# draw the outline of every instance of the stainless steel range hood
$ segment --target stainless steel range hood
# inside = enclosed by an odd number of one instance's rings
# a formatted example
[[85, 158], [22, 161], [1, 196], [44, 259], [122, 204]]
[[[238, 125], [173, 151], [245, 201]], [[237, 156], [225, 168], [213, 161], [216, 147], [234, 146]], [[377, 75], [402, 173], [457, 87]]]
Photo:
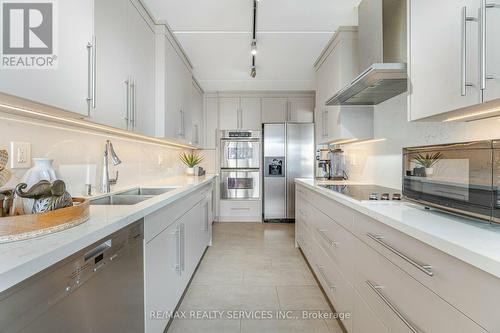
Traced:
[[326, 105], [376, 105], [400, 94], [407, 91], [406, 38], [406, 0], [363, 0], [358, 9], [359, 17], [359, 45], [360, 67], [365, 70], [349, 84], [327, 101]]

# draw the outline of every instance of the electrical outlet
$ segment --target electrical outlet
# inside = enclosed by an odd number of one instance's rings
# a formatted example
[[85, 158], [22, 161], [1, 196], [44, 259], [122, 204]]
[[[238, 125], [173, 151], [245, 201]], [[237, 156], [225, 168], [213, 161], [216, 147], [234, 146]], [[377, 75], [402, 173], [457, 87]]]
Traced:
[[11, 142], [11, 169], [31, 168], [31, 144], [23, 142]]

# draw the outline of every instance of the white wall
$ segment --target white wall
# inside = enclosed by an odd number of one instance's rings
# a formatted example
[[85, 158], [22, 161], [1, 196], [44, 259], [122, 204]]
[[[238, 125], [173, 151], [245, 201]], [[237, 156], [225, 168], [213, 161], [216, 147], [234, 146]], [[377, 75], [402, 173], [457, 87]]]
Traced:
[[[67, 183], [70, 192], [74, 197], [84, 194], [87, 166], [92, 170], [91, 180], [94, 186], [100, 184], [104, 147], [107, 139], [111, 140], [118, 155], [123, 163], [111, 168], [112, 178], [116, 169], [120, 172], [118, 184], [113, 189], [128, 187], [144, 182], [182, 175], [185, 169], [179, 161], [178, 156], [183, 150], [159, 145], [121, 138], [90, 131], [71, 128], [42, 121], [22, 118], [0, 113], [0, 149], [8, 149], [10, 154], [10, 141], [31, 142], [32, 157], [45, 157], [54, 159], [54, 165], [59, 176]], [[5, 187], [11, 187], [20, 182], [27, 169], [12, 170], [14, 176]]]
[[385, 141], [362, 144], [344, 145], [347, 156], [348, 172], [351, 180], [376, 184], [396, 188], [401, 188], [402, 172], [402, 147], [469, 141], [485, 139], [500, 139], [500, 118], [494, 118], [468, 123], [435, 123], [407, 122], [406, 93], [376, 106], [374, 124], [376, 138], [385, 138]]

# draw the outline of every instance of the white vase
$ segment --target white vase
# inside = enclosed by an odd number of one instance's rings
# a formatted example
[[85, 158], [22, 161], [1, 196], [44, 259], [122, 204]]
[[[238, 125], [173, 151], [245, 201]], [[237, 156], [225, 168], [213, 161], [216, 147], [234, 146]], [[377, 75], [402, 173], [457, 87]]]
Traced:
[[195, 171], [194, 173], [194, 168], [187, 168], [186, 170], [186, 174], [191, 176], [194, 175]]
[[[52, 165], [54, 159], [44, 158], [33, 158], [33, 162], [34, 166], [26, 172], [21, 182], [27, 184], [27, 190], [37, 183], [42, 180], [46, 180], [52, 182], [58, 179], [55, 171]], [[20, 198], [16, 197], [16, 201], [14, 204], [14, 210], [18, 213], [30, 214], [33, 208], [34, 200], [30, 199]]]
[[432, 167], [428, 168], [425, 168], [425, 172], [426, 176], [432, 176], [434, 171]]

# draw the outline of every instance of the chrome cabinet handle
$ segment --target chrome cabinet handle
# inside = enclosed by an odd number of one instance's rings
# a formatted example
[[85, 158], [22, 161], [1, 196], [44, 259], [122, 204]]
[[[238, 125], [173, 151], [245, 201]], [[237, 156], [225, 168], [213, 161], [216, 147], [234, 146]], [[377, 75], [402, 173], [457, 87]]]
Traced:
[[216, 127], [215, 132], [215, 136], [214, 134], [215, 142], [215, 148], [218, 148], [218, 130]]
[[333, 247], [336, 247], [338, 244], [338, 242], [332, 240], [326, 235], [325, 230], [320, 230], [322, 229], [317, 228], [317, 230], [320, 235], [327, 243]]
[[434, 272], [432, 270], [432, 265], [422, 264], [418, 262], [414, 259], [406, 255], [400, 251], [396, 249], [387, 243], [383, 241], [381, 236], [376, 235], [369, 233], [365, 234], [371, 239], [381, 245], [387, 249], [412, 265], [429, 276], [431, 277], [434, 276]]
[[126, 114], [125, 118], [126, 124], [127, 129], [129, 129], [130, 121], [130, 80], [128, 79], [124, 81], [124, 82], [126, 86]]
[[287, 113], [286, 117], [286, 121], [290, 122], [291, 120], [291, 104], [288, 100], [287, 102], [286, 107], [286, 113]]
[[178, 225], [175, 231], [170, 234], [175, 236], [176, 244], [176, 263], [174, 267], [175, 272], [179, 275], [181, 275], [181, 252], [180, 225]]
[[181, 242], [181, 272], [184, 272], [185, 270], [185, 235], [185, 227], [184, 223], [182, 223], [180, 224]]
[[88, 92], [87, 101], [89, 102], [89, 106], [94, 109], [96, 108], [96, 67], [97, 57], [96, 53], [97, 47], [96, 37], [92, 35], [92, 41], [87, 44], [88, 58]]
[[476, 22], [477, 20], [476, 18], [467, 16], [467, 6], [462, 7], [462, 8], [462, 17], [461, 21], [462, 29], [461, 34], [462, 32], [461, 41], [461, 95], [466, 97], [467, 93], [467, 87], [471, 87], [473, 85], [467, 81], [467, 22]]
[[334, 292], [336, 288], [335, 285], [331, 284], [324, 271], [324, 266], [319, 265], [317, 264], [318, 271], [319, 271], [321, 276], [327, 285], [331, 292]]
[[493, 3], [487, 3], [486, 0], [480, 0], [481, 4], [479, 13], [480, 29], [480, 89], [485, 91], [486, 87], [486, 81], [489, 80], [494, 79], [494, 77], [486, 74], [486, 67], [487, 63], [486, 52], [487, 43], [486, 38], [487, 37], [486, 14], [487, 9], [495, 9], [493, 8], [499, 9], [500, 5]]
[[134, 130], [136, 126], [136, 98], [135, 94], [136, 94], [135, 80], [132, 80], [130, 84], [130, 94], [131, 98], [130, 107], [130, 117], [131, 129]]
[[411, 332], [415, 333], [419, 333], [419, 330], [413, 326], [409, 320], [398, 310], [396, 306], [394, 306], [388, 298], [380, 291], [383, 287], [377, 285], [366, 279], [366, 283], [373, 292], [392, 310], [396, 315], [408, 328]]

